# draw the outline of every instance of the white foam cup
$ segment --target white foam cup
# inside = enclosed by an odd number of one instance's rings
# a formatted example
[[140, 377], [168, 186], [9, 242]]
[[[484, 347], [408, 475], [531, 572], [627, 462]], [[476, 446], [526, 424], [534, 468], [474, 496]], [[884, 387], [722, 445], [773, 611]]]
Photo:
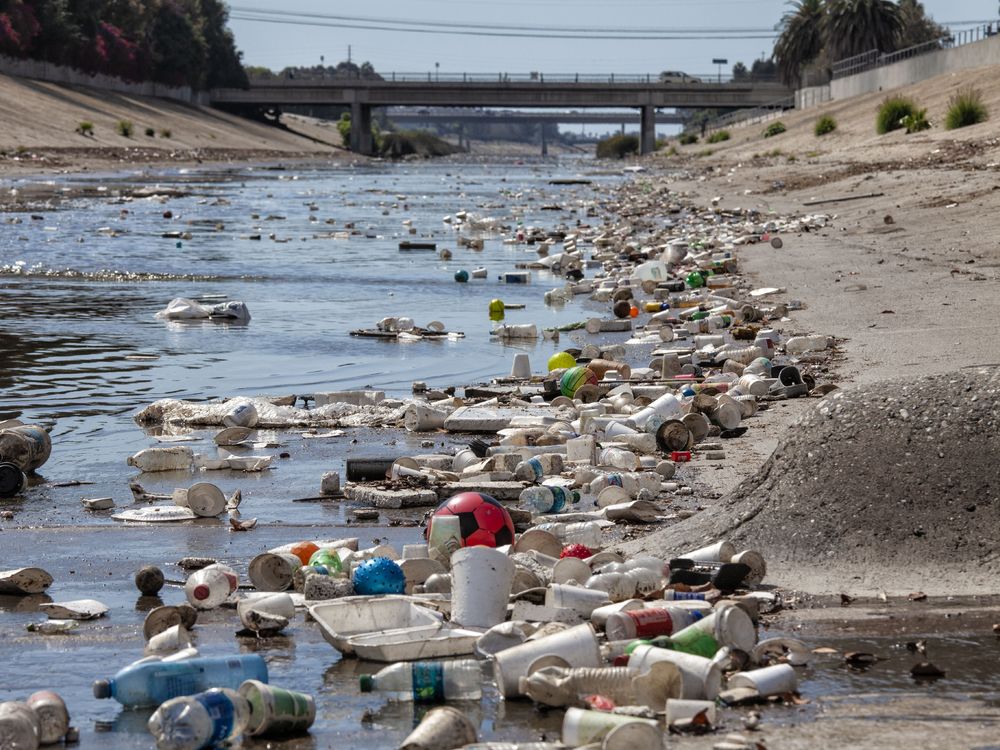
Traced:
[[506, 619], [508, 601], [515, 572], [515, 565], [509, 557], [494, 549], [484, 546], [462, 547], [451, 556], [452, 578], [451, 621], [466, 627], [488, 629]]

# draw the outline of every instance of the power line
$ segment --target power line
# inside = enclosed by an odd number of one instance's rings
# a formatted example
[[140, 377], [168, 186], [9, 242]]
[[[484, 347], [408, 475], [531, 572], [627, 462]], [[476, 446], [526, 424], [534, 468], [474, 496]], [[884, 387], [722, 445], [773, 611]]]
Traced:
[[234, 12], [229, 16], [232, 20], [301, 26], [342, 28], [420, 34], [485, 37], [582, 40], [634, 41], [705, 40], [729, 40], [734, 41], [750, 39], [772, 40], [778, 35], [771, 29], [765, 34], [750, 34], [734, 30], [722, 33], [680, 34], [672, 32], [633, 34], [597, 33], [599, 32], [561, 34], [550, 32], [491, 31], [474, 29], [467, 30], [393, 27], [375, 24], [314, 20], [296, 20], [292, 18], [260, 17], [239, 12]]

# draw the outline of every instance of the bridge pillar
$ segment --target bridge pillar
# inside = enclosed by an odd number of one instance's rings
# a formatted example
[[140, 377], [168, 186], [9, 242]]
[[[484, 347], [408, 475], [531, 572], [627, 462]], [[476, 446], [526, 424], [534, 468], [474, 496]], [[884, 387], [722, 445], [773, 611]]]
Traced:
[[372, 122], [370, 105], [354, 102], [351, 105], [351, 122], [350, 147], [353, 152], [364, 155], [374, 155], [374, 144], [371, 129]]
[[649, 105], [641, 106], [640, 150], [640, 154], [648, 154], [655, 151], [656, 132], [655, 107]]
[[538, 126], [540, 127], [541, 147], [541, 156], [544, 157], [548, 156], [548, 147], [546, 130], [545, 125], [547, 125], [543, 122]]

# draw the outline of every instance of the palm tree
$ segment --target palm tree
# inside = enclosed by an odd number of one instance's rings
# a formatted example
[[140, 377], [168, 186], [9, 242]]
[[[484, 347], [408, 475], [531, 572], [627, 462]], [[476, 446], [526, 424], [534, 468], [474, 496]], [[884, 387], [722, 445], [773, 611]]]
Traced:
[[823, 39], [822, 32], [825, 7], [823, 0], [801, 0], [788, 3], [793, 9], [785, 13], [777, 27], [781, 33], [775, 44], [773, 56], [778, 68], [779, 77], [786, 83], [796, 85], [801, 81], [801, 69], [815, 60], [823, 49]]
[[831, 60], [839, 60], [874, 50], [881, 52], [890, 52], [896, 49], [903, 27], [903, 19], [898, 5], [888, 0], [827, 0], [826, 13], [822, 27], [822, 35]]

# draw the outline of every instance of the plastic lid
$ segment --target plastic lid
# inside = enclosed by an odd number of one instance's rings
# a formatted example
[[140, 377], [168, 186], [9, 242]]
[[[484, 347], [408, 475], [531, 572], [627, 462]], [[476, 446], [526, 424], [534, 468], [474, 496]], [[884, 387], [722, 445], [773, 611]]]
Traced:
[[361, 675], [359, 678], [360, 688], [361, 692], [372, 692], [374, 688], [374, 675]]
[[193, 588], [192, 593], [193, 597], [198, 600], [201, 601], [208, 599], [211, 593], [209, 585], [203, 584], [199, 584]]
[[94, 697], [100, 699], [105, 699], [110, 698], [112, 693], [111, 688], [111, 682], [108, 680], [98, 680], [93, 683], [92, 689]]

